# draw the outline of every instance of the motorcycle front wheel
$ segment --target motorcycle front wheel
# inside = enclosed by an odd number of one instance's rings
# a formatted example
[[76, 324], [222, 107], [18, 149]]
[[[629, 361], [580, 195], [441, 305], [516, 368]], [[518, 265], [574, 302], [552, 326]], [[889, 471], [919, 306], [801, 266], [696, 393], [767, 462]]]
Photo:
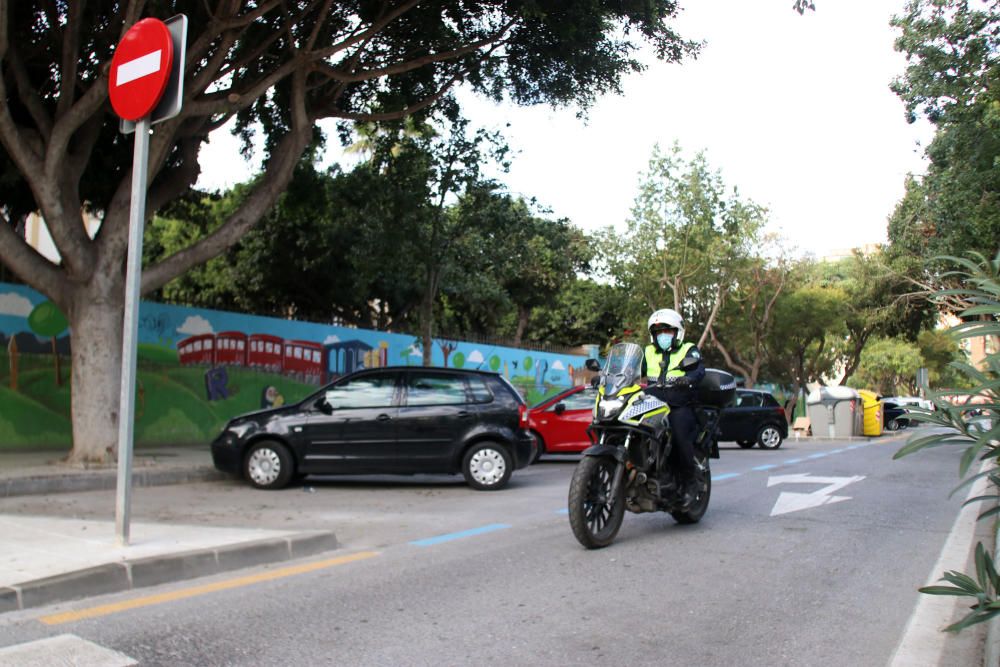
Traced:
[[619, 530], [624, 516], [624, 484], [619, 484], [615, 497], [611, 497], [617, 463], [613, 458], [586, 456], [580, 462], [574, 472], [569, 489], [568, 504], [569, 519], [574, 535], [583, 546], [589, 549], [595, 549], [605, 547], [613, 541]]

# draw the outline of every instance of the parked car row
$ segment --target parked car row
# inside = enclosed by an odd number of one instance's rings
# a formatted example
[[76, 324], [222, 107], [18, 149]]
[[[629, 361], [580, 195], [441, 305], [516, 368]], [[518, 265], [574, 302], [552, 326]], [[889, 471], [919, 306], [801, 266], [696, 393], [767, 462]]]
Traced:
[[[591, 444], [586, 430], [591, 421], [596, 392], [592, 387], [579, 386], [568, 389], [533, 406], [528, 412], [528, 427], [535, 435], [538, 441], [538, 455], [544, 454], [578, 453]], [[734, 405], [723, 409], [720, 420], [718, 441], [736, 441], [741, 447], [748, 448], [756, 445], [764, 449], [777, 449], [786, 437], [788, 427], [784, 410], [772, 395], [764, 391], [738, 389]]]
[[[543, 454], [571, 454], [581, 452], [591, 444], [588, 432], [597, 390], [589, 386], [574, 386], [530, 408], [509, 381], [497, 373], [449, 368], [385, 367], [359, 371], [334, 381], [298, 403], [243, 415], [230, 420], [210, 448], [217, 469], [241, 476], [260, 489], [276, 489], [309, 474], [375, 474], [460, 473], [473, 489], [498, 490], [509, 482], [512, 472], [537, 460]], [[718, 441], [734, 441], [743, 448], [777, 449], [788, 436], [786, 412], [770, 392], [738, 388], [734, 403], [721, 412]], [[884, 408], [886, 430], [893, 431], [910, 424], [905, 408], [886, 400]]]

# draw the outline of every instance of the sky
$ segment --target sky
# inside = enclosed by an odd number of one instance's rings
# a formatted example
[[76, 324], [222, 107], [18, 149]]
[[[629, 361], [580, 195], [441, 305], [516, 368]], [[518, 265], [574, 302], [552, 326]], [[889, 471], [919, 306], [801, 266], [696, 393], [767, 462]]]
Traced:
[[[789, 252], [822, 256], [865, 244], [886, 242], [886, 221], [903, 193], [905, 175], [924, 172], [923, 148], [933, 135], [927, 123], [906, 124], [902, 102], [889, 89], [890, 81], [905, 70], [905, 58], [892, 49], [896, 32], [889, 25], [890, 16], [903, 12], [905, 0], [816, 0], [817, 10], [800, 15], [791, 8], [792, 0], [681, 0], [682, 14], [672, 24], [683, 37], [706, 42], [698, 58], [669, 66], [648, 56], [646, 71], [626, 78], [622, 96], [602, 96], [582, 120], [575, 109], [525, 108], [494, 104], [463, 94], [466, 112], [476, 125], [503, 130], [515, 155], [511, 171], [497, 176], [513, 194], [536, 199], [539, 204], [587, 231], [626, 226], [642, 174], [656, 144], [666, 148], [678, 141], [688, 158], [703, 150], [710, 165], [745, 197], [769, 208], [770, 230], [781, 235]], [[238, 142], [220, 130], [203, 149], [200, 188], [221, 189], [247, 179], [258, 165], [233, 162]], [[341, 160], [335, 136], [326, 163]]]

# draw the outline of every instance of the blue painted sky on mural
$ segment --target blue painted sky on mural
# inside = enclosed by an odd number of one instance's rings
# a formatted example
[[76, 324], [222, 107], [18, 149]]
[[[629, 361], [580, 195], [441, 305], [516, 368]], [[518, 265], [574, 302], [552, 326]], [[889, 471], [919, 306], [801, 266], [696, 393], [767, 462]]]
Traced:
[[[422, 357], [417, 338], [412, 335], [390, 333], [210, 310], [189, 308], [143, 301], [140, 306], [138, 340], [140, 344], [152, 344], [175, 350], [179, 342], [191, 336], [232, 331], [248, 334], [267, 334], [289, 340], [302, 340], [327, 345], [357, 341], [366, 349], [385, 349], [385, 365], [421, 365]], [[541, 385], [569, 386], [572, 382], [571, 371], [583, 366], [584, 356], [558, 354], [489, 345], [447, 341], [454, 344], [449, 351], [448, 365], [454, 366], [460, 359], [463, 367], [490, 370], [490, 361], [496, 360], [497, 370], [512, 378], [530, 379]], [[0, 332], [9, 335], [30, 331], [26, 320], [32, 308], [46, 299], [42, 295], [25, 286], [0, 283]], [[431, 361], [436, 365], [445, 365], [445, 354], [436, 338]], [[329, 368], [326, 370], [342, 372], [343, 369]]]

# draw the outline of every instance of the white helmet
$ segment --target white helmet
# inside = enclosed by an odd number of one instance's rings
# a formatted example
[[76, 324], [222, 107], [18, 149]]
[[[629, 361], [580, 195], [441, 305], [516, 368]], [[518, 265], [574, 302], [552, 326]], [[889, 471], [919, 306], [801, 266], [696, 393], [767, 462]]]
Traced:
[[654, 312], [649, 318], [647, 325], [647, 329], [650, 334], [650, 340], [655, 343], [655, 335], [651, 332], [656, 325], [677, 329], [674, 346], [678, 345], [683, 341], [685, 332], [681, 315], [672, 309], [661, 309]]

